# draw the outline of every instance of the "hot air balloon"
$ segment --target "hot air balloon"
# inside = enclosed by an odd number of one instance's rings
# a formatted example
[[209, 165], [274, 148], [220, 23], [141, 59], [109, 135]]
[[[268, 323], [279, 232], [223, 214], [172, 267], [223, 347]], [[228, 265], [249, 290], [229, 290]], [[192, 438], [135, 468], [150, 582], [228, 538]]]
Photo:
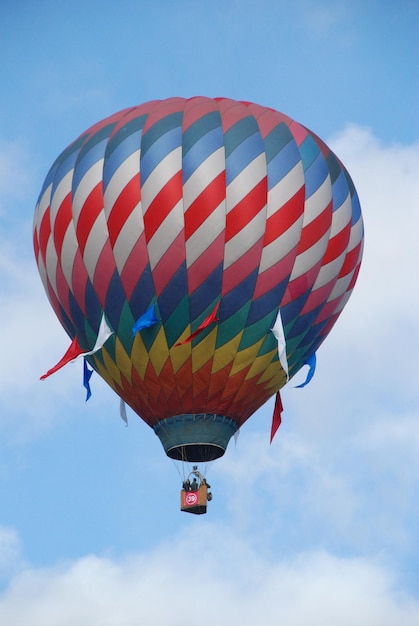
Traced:
[[[129, 407], [156, 431], [169, 458], [194, 462], [213, 460], [221, 456], [234, 432], [310, 360], [333, 326], [352, 292], [362, 258], [363, 226], [358, 196], [348, 172], [331, 150], [311, 131], [278, 111], [254, 104], [223, 98], [194, 97], [154, 101], [120, 111], [89, 128], [61, 154], [50, 169], [39, 196], [34, 219], [34, 246], [39, 272], [52, 307], [68, 335], [84, 351], [85, 359]], [[110, 331], [99, 350], [92, 350], [104, 319]]]

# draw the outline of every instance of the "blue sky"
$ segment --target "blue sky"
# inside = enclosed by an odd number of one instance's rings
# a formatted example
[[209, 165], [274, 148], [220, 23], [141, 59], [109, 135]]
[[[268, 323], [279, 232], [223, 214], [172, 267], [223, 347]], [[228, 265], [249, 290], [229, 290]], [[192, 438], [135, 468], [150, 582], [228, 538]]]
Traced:
[[[0, 337], [3, 357], [0, 366], [0, 619], [2, 625], [91, 626], [178, 625], [202, 609], [202, 598], [185, 600], [185, 590], [204, 589], [207, 599], [200, 623], [283, 623], [295, 626], [325, 624], [384, 626], [412, 626], [419, 622], [419, 443], [417, 365], [419, 290], [417, 276], [419, 129], [418, 125], [417, 40], [418, 10], [415, 2], [359, 1], [189, 1], [53, 2], [1, 2], [0, 41]], [[225, 456], [207, 469], [214, 494], [207, 517], [188, 516], [178, 511], [180, 469], [166, 457], [155, 434], [129, 411], [127, 429], [119, 416], [119, 401], [96, 374], [92, 380], [93, 397], [85, 404], [79, 364], [69, 365], [42, 384], [38, 379], [65, 351], [69, 340], [51, 311], [38, 276], [31, 241], [33, 211], [44, 178], [53, 160], [72, 140], [95, 121], [129, 105], [176, 95], [227, 96], [277, 108], [304, 124], [328, 142], [349, 169], [359, 193], [366, 227], [364, 262], [355, 292], [335, 328], [319, 351], [316, 376], [304, 390], [285, 387], [283, 423], [272, 445], [268, 446], [272, 403], [267, 404], [243, 427], [236, 446], [231, 443]]]

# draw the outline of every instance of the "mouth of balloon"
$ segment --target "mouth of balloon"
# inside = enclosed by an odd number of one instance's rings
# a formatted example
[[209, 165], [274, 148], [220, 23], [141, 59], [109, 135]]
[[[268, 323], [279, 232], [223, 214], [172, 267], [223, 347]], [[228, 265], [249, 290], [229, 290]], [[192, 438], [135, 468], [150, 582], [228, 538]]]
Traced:
[[224, 453], [230, 439], [238, 429], [237, 423], [229, 417], [211, 413], [201, 413], [197, 414], [181, 414], [161, 420], [152, 427], [159, 438], [167, 455], [174, 460], [193, 462], [203, 462], [210, 461], [220, 458]]

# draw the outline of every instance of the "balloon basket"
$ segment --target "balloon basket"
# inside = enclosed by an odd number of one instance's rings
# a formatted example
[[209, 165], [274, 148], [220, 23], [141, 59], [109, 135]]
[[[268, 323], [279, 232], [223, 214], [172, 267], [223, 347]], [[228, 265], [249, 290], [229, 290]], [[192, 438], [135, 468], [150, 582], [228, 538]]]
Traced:
[[207, 486], [204, 484], [202, 484], [197, 491], [188, 491], [183, 488], [180, 492], [180, 507], [182, 511], [199, 515], [207, 513], [207, 503], [208, 499]]

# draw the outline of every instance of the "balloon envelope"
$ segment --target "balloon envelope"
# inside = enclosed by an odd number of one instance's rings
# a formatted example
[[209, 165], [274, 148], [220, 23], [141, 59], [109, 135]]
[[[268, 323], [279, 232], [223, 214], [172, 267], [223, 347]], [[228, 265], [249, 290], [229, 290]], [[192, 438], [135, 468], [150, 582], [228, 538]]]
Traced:
[[[317, 136], [282, 113], [251, 103], [199, 97], [154, 101], [120, 111], [88, 129], [59, 156], [46, 177], [34, 215], [34, 247], [40, 274], [50, 302], [68, 335], [87, 351], [94, 345], [103, 314], [114, 333], [99, 352], [87, 358], [91, 365], [139, 416], [157, 432], [169, 457], [198, 461], [221, 457], [232, 434], [288, 380], [279, 356], [278, 341], [271, 330], [279, 318], [285, 339], [289, 376], [293, 376], [315, 352], [336, 321], [355, 284], [362, 256], [363, 226], [358, 198], [350, 176], [340, 161]], [[151, 316], [153, 323], [140, 323]]]

